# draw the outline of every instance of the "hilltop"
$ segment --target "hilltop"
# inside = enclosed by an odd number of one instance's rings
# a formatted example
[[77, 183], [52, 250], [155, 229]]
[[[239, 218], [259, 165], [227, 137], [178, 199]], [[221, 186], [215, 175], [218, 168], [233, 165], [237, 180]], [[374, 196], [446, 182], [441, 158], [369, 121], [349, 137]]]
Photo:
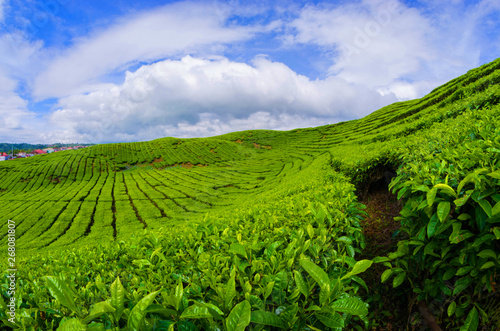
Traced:
[[[311, 128], [300, 128], [288, 131], [248, 130], [207, 138], [163, 138], [145, 142], [96, 145], [83, 149], [0, 163], [0, 200], [4, 220], [11, 219], [16, 223], [16, 251], [20, 276], [27, 280], [22, 289], [28, 300], [17, 309], [34, 309], [36, 316], [24, 317], [27, 324], [50, 330], [51, 324], [120, 327], [135, 329], [169, 328], [242, 330], [247, 326], [252, 329], [316, 329], [356, 327], [380, 321], [373, 312], [379, 302], [388, 303], [368, 290], [365, 280], [382, 276], [397, 288], [404, 282], [414, 291], [390, 294], [410, 297], [409, 309], [424, 306], [442, 327], [449, 329], [476, 322], [494, 328], [500, 321], [494, 301], [500, 261], [499, 193], [500, 114], [500, 58], [438, 87], [421, 99], [394, 103], [358, 120]], [[394, 234], [393, 253], [383, 251], [371, 255], [362, 249], [373, 246], [374, 214], [362, 212], [374, 192], [389, 189], [393, 191], [401, 201], [398, 207], [401, 228]], [[7, 227], [2, 227], [2, 246], [5, 250], [9, 241]], [[106, 300], [111, 290], [111, 304], [95, 304]], [[405, 326], [406, 321], [395, 321], [395, 327]]]

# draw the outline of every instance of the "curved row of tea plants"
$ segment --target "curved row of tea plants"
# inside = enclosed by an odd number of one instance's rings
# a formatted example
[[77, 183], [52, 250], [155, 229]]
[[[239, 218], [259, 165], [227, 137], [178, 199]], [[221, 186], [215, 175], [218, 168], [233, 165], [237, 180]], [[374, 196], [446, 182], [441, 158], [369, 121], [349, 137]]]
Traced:
[[[224, 211], [205, 216], [202, 221], [168, 229], [168, 234], [145, 233], [130, 240], [99, 245], [90, 251], [86, 248], [75, 249], [69, 254], [55, 251], [35, 257], [17, 266], [28, 273], [21, 279], [20, 298], [16, 306], [22, 328], [53, 329], [58, 325], [61, 330], [73, 328], [104, 329], [117, 327], [132, 330], [173, 328], [198, 330], [242, 330], [247, 326], [254, 330], [271, 327], [283, 329], [295, 328], [310, 329], [340, 328], [350, 323], [361, 326], [368, 311], [367, 306], [359, 297], [359, 291], [367, 287], [358, 275], [371, 266], [371, 261], [355, 261], [355, 255], [364, 245], [358, 217], [361, 205], [355, 202], [354, 188], [342, 175], [327, 172], [324, 166], [329, 156], [325, 154], [313, 162], [306, 172], [308, 180], [303, 182], [300, 193], [290, 194], [289, 189], [277, 188], [229, 213]], [[296, 175], [286, 179], [285, 187], [297, 181]], [[5, 309], [2, 318], [6, 325], [13, 326], [5, 319]]]
[[[498, 297], [495, 286], [498, 281], [498, 141], [500, 59], [447, 83], [423, 98], [389, 105], [362, 119], [331, 125], [283, 132], [263, 130], [237, 132], [211, 138], [191, 139], [164, 138], [149, 142], [99, 145], [76, 151], [69, 151], [0, 163], [0, 199], [6, 217], [15, 220], [19, 258], [19, 296], [16, 302], [19, 320], [25, 329], [166, 329], [193, 330], [294, 329], [361, 328], [366, 321], [367, 308], [363, 301], [369, 294], [360, 275], [372, 262], [354, 260], [364, 245], [358, 221], [363, 213], [353, 193], [355, 183], [360, 194], [369, 189], [369, 183], [383, 178], [384, 169], [399, 168], [393, 187], [405, 204], [400, 221], [409, 239], [401, 241], [397, 253], [375, 259], [389, 268], [383, 275], [384, 282], [391, 276], [396, 287], [407, 281], [416, 302], [438, 302], [443, 311], [432, 311], [442, 326], [471, 330], [500, 321], [491, 302]], [[2, 305], [1, 320], [8, 326], [6, 307]], [[7, 229], [2, 227], [2, 248], [7, 244]], [[4, 280], [2, 297], [8, 298]], [[146, 229], [148, 234], [136, 236]]]

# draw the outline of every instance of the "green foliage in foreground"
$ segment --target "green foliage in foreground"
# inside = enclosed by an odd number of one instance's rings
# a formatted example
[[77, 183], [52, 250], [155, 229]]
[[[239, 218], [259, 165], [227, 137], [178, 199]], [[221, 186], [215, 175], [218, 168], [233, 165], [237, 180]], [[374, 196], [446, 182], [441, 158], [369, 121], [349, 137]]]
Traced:
[[[340, 174], [331, 174], [309, 183], [300, 194], [289, 196], [283, 191], [280, 201], [260, 202], [256, 208], [239, 212], [237, 217], [219, 215], [216, 219], [208, 216], [199, 224], [185, 226], [166, 236], [146, 232], [126, 242], [122, 241], [100, 246], [93, 250], [79, 249], [65, 255], [42, 257], [18, 268], [31, 270], [22, 282], [21, 298], [18, 303], [19, 324], [24, 328], [52, 329], [59, 325], [59, 330], [87, 329], [168, 330], [244, 330], [247, 326], [253, 330], [270, 329], [323, 330], [327, 328], [341, 328], [351, 323], [363, 325], [369, 307], [358, 297], [360, 289], [366, 286], [358, 275], [371, 266], [371, 260], [356, 261], [354, 256], [364, 245], [359, 222], [360, 204], [355, 202], [354, 189]], [[320, 172], [323, 161], [320, 157], [311, 168], [310, 176], [314, 178], [314, 172]]]
[[[479, 316], [485, 324], [489, 321], [489, 316], [479, 305], [486, 297], [496, 295], [494, 289], [500, 265], [500, 121], [497, 107], [468, 112], [452, 123], [444, 122], [427, 132], [427, 144], [405, 157], [404, 165], [398, 170], [398, 176], [391, 184], [393, 191], [406, 201], [404, 208], [401, 213], [402, 230], [408, 235], [408, 239], [399, 242], [397, 251], [377, 260], [389, 266], [382, 276], [382, 281], [386, 281], [393, 276], [393, 284], [396, 288], [407, 279], [420, 300], [439, 300], [446, 309], [442, 313], [450, 325], [455, 318], [467, 317], [467, 321], [479, 326]], [[444, 135], [451, 143], [442, 145]]]

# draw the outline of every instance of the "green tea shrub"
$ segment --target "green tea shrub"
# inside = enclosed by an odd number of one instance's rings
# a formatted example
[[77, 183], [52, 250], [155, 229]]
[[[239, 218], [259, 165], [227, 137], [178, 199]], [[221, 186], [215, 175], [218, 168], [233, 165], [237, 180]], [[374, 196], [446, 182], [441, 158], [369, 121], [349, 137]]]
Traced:
[[382, 275], [383, 283], [393, 276], [393, 286], [397, 287], [407, 280], [419, 300], [438, 301], [446, 310], [439, 319], [450, 328], [455, 327], [454, 318], [465, 323], [460, 330], [475, 330], [480, 322], [487, 324], [490, 320], [480, 303], [490, 296], [495, 294], [495, 284], [499, 281], [500, 259], [500, 136], [499, 106], [469, 111], [455, 121], [444, 121], [427, 132], [427, 139], [420, 142], [421, 148], [406, 156], [404, 165], [398, 170], [398, 176], [391, 184], [392, 190], [406, 202], [399, 218], [402, 224], [401, 230], [407, 234], [408, 239], [399, 242], [397, 251], [385, 257], [377, 258], [375, 262], [382, 262], [389, 268]]

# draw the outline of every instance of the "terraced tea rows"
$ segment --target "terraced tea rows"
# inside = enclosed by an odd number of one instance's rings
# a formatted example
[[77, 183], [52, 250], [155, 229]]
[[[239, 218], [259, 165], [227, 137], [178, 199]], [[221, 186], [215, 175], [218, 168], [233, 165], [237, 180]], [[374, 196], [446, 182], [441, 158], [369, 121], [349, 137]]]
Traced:
[[[223, 308], [216, 297], [228, 292], [235, 283], [236, 271], [242, 296], [237, 300], [251, 304], [253, 323], [284, 328], [294, 326], [282, 318], [274, 320], [285, 301], [289, 303], [287, 314], [292, 314], [302, 293], [304, 300], [302, 310], [312, 305], [319, 308], [314, 313], [302, 311], [299, 324], [305, 327], [306, 322], [326, 327], [348, 323], [352, 318], [328, 305], [344, 295], [357, 307], [358, 325], [367, 311], [355, 296], [365, 283], [356, 274], [364, 270], [353, 258], [365, 246], [358, 221], [362, 213], [353, 193], [353, 183], [360, 194], [369, 189], [370, 183], [382, 179], [384, 169], [394, 170], [401, 165], [399, 177], [408, 176], [402, 187], [419, 176], [407, 174], [433, 158], [443, 158], [441, 164], [421, 166], [423, 174], [433, 167], [442, 167], [416, 186], [401, 189], [401, 196], [434, 190], [434, 197], [418, 195], [413, 204], [431, 214], [434, 199], [439, 202], [438, 213], [419, 233], [419, 241], [432, 238], [438, 222], [446, 220], [446, 208], [468, 196], [449, 202], [434, 188], [425, 185], [454, 185], [453, 194], [468, 194], [485, 210], [472, 215], [483, 218], [498, 213], [500, 196], [487, 191], [488, 202], [459, 190], [455, 167], [475, 171], [472, 167], [489, 167], [491, 178], [496, 178], [495, 157], [487, 161], [486, 153], [497, 153], [496, 121], [500, 105], [500, 60], [496, 60], [438, 88], [422, 99], [396, 103], [376, 111], [362, 119], [318, 127], [284, 131], [256, 130], [236, 132], [210, 138], [185, 139], [163, 138], [147, 142], [99, 145], [75, 151], [69, 151], [0, 163], [0, 201], [4, 218], [16, 221], [17, 250], [21, 256], [34, 256], [34, 251], [58, 256], [63, 249], [81, 247], [86, 249], [109, 243], [118, 244], [104, 249], [109, 256], [124, 254], [122, 243], [145, 230], [166, 230], [163, 247], [156, 236], [138, 239], [149, 248], [136, 251], [137, 245], [132, 243], [127, 252], [137, 257], [130, 261], [140, 269], [161, 270], [190, 286], [189, 298], [199, 306], [212, 301], [204, 317], [209, 322], [194, 322], [185, 317], [191, 327], [214, 327], [214, 314], [227, 317], [234, 307], [225, 299]], [[476, 151], [477, 160], [463, 164], [454, 159], [450, 168], [442, 151], [456, 148], [465, 138], [470, 139], [470, 149]], [[129, 261], [118, 257], [128, 273], [127, 285], [131, 290], [130, 309], [138, 304], [140, 275], [126, 266]], [[405, 263], [390, 257], [380, 259], [395, 277], [394, 283], [400, 285], [406, 277]], [[106, 272], [99, 276], [110, 282], [118, 267], [95, 262]], [[169, 314], [177, 316], [175, 322], [183, 325], [182, 309], [189, 309], [187, 298], [181, 309], [178, 303]], [[495, 231], [473, 247], [491, 247]], [[149, 291], [154, 291], [159, 280], [153, 272], [148, 280]], [[7, 229], [3, 226], [0, 243], [5, 247], [8, 241]], [[172, 290], [176, 285], [171, 278], [160, 280]], [[335, 293], [329, 286], [337, 278], [337, 283], [342, 289]], [[317, 282], [322, 289], [313, 295], [308, 292]], [[157, 253], [167, 244], [169, 254]], [[59, 273], [59, 264], [47, 268]], [[488, 185], [494, 188], [497, 183], [488, 178]], [[88, 286], [82, 277], [78, 286]], [[403, 216], [411, 219], [413, 209]], [[483, 219], [481, 224], [483, 232], [487, 222]], [[497, 265], [491, 260], [487, 269]], [[454, 224], [453, 233], [461, 230]], [[253, 253], [258, 262], [252, 265]], [[37, 263], [34, 257], [26, 263]], [[406, 253], [400, 252], [394, 256], [401, 257]], [[451, 230], [449, 225], [439, 231]], [[272, 315], [260, 314], [272, 310]], [[462, 150], [467, 154], [469, 144]], [[123, 325], [119, 318], [115, 325]]]
[[98, 145], [80, 151], [68, 151], [0, 164], [0, 200], [5, 215], [19, 223], [19, 245], [24, 249], [63, 246], [100, 239], [124, 238], [146, 227], [151, 229], [199, 218], [203, 214], [214, 209], [227, 208], [242, 201], [254, 199], [255, 195], [279, 184], [284, 177], [307, 167], [314, 158], [323, 153], [329, 153], [334, 158], [339, 156], [345, 159], [343, 146], [347, 147], [352, 162], [360, 162], [370, 154], [363, 145], [405, 135], [410, 132], [457, 114], [471, 107], [471, 101], [459, 99], [472, 91], [486, 92], [481, 99], [472, 103], [493, 104], [498, 102], [499, 61], [495, 61], [445, 85], [421, 100], [401, 102], [383, 108], [360, 120], [320, 127], [282, 132], [254, 130], [232, 133], [212, 138], [198, 139], [184, 139], [166, 138], [140, 143]]

